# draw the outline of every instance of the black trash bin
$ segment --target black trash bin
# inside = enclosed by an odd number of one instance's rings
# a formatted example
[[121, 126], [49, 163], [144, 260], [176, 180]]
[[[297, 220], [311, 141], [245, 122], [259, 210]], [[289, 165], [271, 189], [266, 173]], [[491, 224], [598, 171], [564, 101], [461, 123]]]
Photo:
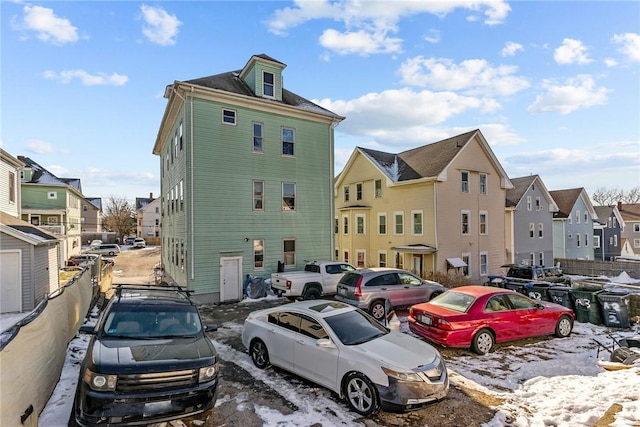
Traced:
[[597, 325], [601, 325], [603, 324], [600, 305], [597, 296], [598, 294], [604, 291], [600, 288], [594, 288], [586, 287], [584, 288], [573, 288], [571, 291], [571, 295], [574, 305], [574, 311], [576, 315], [576, 321], [584, 323], [591, 323]]
[[551, 302], [564, 306], [573, 310], [574, 306], [573, 301], [571, 297], [571, 287], [565, 286], [553, 286], [548, 289], [548, 294]]
[[531, 284], [531, 283], [509, 282], [508, 280], [505, 285], [505, 289], [510, 289], [522, 294], [528, 296], [528, 289], [530, 288]]
[[629, 328], [630, 324], [629, 307], [630, 297], [629, 293], [604, 291], [596, 295], [599, 301], [602, 309], [602, 317], [605, 325], [610, 327], [621, 328]]
[[536, 300], [547, 301], [552, 301], [549, 294], [549, 290], [552, 285], [548, 283], [535, 282], [531, 284], [531, 286], [526, 288], [527, 295], [531, 298]]

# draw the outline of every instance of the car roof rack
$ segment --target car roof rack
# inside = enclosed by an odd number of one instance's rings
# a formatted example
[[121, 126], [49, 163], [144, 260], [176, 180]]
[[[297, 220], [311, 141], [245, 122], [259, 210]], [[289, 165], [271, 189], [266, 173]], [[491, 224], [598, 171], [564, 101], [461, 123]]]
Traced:
[[116, 297], [120, 298], [123, 291], [133, 290], [156, 291], [175, 291], [184, 294], [189, 300], [193, 292], [185, 287], [177, 285], [156, 286], [154, 285], [139, 285], [119, 284], [114, 287]]

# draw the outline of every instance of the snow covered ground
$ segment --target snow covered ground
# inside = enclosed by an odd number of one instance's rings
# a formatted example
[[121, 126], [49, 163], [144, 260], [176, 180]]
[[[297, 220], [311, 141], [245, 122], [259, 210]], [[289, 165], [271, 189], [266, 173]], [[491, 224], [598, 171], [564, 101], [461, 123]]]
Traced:
[[[474, 388], [502, 399], [503, 403], [495, 409], [497, 415], [485, 427], [513, 426], [518, 427], [551, 426], [592, 426], [614, 405], [620, 405], [614, 421], [610, 425], [614, 427], [640, 427], [640, 366], [618, 371], [607, 371], [598, 365], [598, 360], [609, 360], [610, 353], [601, 350], [599, 355], [595, 339], [607, 346], [612, 346], [614, 339], [640, 334], [638, 324], [630, 330], [611, 332], [608, 327], [576, 322], [573, 333], [569, 338], [533, 340], [530, 344], [501, 346], [497, 351], [481, 357], [465, 351], [447, 359], [452, 382]], [[292, 400], [300, 410], [288, 416], [268, 407], [259, 407], [255, 410], [267, 426], [306, 426], [318, 423], [323, 425], [350, 424], [357, 417], [345, 406], [328, 405], [332, 407], [331, 413], [318, 413], [317, 400], [325, 397], [314, 393], [300, 393], [299, 386], [283, 379], [273, 386], [273, 390]], [[67, 357], [60, 380], [44, 411], [40, 415], [39, 425], [43, 427], [61, 427], [67, 425], [77, 381], [79, 367], [89, 340], [88, 336], [80, 335], [69, 344]], [[265, 381], [265, 372], [254, 368], [248, 355], [213, 339], [222, 360], [233, 361], [259, 381]], [[241, 334], [242, 324], [224, 324], [219, 333]], [[9, 316], [1, 316], [2, 329], [15, 320]], [[243, 410], [253, 403], [239, 399], [238, 410]], [[409, 333], [405, 318], [401, 318], [403, 331]], [[255, 304], [261, 300], [245, 300], [239, 304]], [[218, 404], [231, 397], [220, 395]]]

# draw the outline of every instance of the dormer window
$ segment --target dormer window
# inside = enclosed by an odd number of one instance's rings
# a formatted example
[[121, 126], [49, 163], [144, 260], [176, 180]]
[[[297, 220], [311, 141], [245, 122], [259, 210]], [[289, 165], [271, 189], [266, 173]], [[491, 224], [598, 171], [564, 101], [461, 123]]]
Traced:
[[275, 77], [273, 73], [269, 72], [263, 71], [263, 96], [272, 98], [275, 97]]

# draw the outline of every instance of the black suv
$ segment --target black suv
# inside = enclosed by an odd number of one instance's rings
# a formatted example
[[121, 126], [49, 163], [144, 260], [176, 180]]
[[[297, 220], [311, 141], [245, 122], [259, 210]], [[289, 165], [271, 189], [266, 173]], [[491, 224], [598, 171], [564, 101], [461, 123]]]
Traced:
[[187, 290], [179, 287], [132, 286], [120, 285], [94, 326], [83, 325], [79, 331], [92, 334], [81, 368], [69, 425], [89, 426], [104, 425], [114, 426], [129, 425], [144, 425], [177, 419], [205, 412], [215, 405], [219, 366], [216, 350], [204, 332], [216, 329], [202, 325], [200, 315]]

